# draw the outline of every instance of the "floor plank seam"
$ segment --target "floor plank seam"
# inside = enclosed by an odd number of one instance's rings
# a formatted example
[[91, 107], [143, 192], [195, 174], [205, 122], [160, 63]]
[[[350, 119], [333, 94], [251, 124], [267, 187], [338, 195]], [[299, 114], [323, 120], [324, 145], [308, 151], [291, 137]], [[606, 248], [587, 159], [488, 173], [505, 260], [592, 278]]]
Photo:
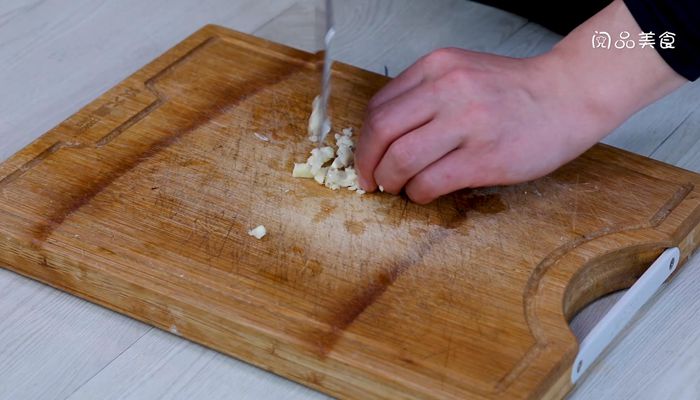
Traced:
[[494, 49], [498, 49], [498, 48], [506, 43], [520, 32], [527, 26], [532, 23], [530, 20], [525, 20], [524, 24], [523, 24], [514, 31], [503, 40], [495, 46], [494, 45]]
[[695, 111], [691, 111], [675, 128], [671, 130], [671, 131], [656, 147], [649, 155], [649, 157], [653, 157], [674, 134], [684, 125], [686, 121], [690, 119], [690, 117], [694, 115]]
[[121, 357], [131, 348], [152, 331], [157, 328], [150, 326], [149, 325], [147, 330], [135, 340], [125, 348], [111, 360], [96, 372], [89, 377], [85, 381], [72, 391], [69, 395], [64, 398], [64, 400], [69, 400], [76, 393], [111, 365], [117, 360]]
[[294, 2], [279, 13], [273, 16], [252, 30], [252, 32], [254, 35], [276, 19], [288, 12], [290, 10], [294, 8], [294, 7], [303, 3], [303, 1], [298, 1]]

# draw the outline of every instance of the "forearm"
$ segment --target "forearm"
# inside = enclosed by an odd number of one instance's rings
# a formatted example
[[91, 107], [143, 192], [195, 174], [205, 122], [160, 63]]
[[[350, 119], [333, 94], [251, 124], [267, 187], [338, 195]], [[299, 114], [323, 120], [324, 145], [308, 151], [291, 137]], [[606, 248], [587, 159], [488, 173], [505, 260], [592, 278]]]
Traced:
[[[637, 44], [634, 48], [617, 49], [612, 45], [610, 49], [593, 48], [591, 39], [595, 32], [605, 31], [611, 34], [613, 44], [618, 39], [620, 32], [629, 32], [629, 38], [636, 43], [641, 30], [622, 0], [615, 0], [613, 3], [580, 26], [563, 39], [552, 51], [541, 57], [541, 63], [547, 71], [558, 71], [553, 78], [553, 90], [573, 90], [584, 101], [583, 106], [590, 108], [598, 115], [611, 121], [613, 125], [619, 124], [641, 108], [663, 97], [683, 85], [687, 80], [673, 70], [661, 57], [654, 48], [648, 47], [643, 48]], [[662, 32], [655, 32], [657, 37]]]

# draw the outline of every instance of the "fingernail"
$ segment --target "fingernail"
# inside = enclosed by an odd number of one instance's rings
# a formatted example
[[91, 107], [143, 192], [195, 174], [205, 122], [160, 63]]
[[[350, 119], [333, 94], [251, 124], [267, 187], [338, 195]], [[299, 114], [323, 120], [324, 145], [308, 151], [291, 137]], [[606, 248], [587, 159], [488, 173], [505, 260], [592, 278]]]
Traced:
[[368, 190], [369, 185], [365, 178], [364, 179], [361, 175], [359, 176], [358, 177], [358, 181], [361, 188], [366, 191]]
[[366, 191], [368, 186], [367, 181], [364, 177], [358, 165], [355, 165], [355, 170], [357, 174], [358, 182], [358, 183], [361, 189]]

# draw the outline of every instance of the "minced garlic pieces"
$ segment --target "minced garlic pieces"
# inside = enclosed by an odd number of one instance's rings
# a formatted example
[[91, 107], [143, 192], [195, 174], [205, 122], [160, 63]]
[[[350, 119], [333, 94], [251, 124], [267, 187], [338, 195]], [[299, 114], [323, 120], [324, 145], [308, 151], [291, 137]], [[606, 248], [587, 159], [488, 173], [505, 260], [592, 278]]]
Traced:
[[333, 148], [329, 146], [318, 148], [312, 149], [311, 154], [307, 161], [310, 167], [311, 172], [315, 177], [325, 164], [334, 158], [335, 152]]
[[331, 168], [341, 169], [352, 165], [354, 161], [354, 152], [353, 154], [354, 143], [351, 138], [353, 129], [347, 128], [344, 129], [342, 134], [336, 134], [335, 137], [337, 146], [338, 146], [336, 159], [332, 162]]
[[295, 163], [292, 175], [296, 178], [314, 178], [314, 176], [311, 172], [311, 168], [309, 164], [305, 163]]
[[253, 135], [258, 139], [264, 142], [270, 142], [270, 138], [257, 132], [254, 132]]
[[[299, 178], [313, 178], [319, 183], [333, 190], [337, 190], [341, 188], [346, 188], [350, 190], [356, 191], [360, 194], [366, 193], [359, 188], [357, 175], [356, 171], [353, 167], [354, 157], [354, 143], [352, 139], [352, 129], [346, 128], [339, 134], [335, 135], [337, 150], [329, 146], [313, 149], [310, 156], [305, 164], [295, 163], [292, 175]], [[330, 165], [326, 165], [331, 161]]]
[[321, 96], [316, 96], [313, 101], [312, 106], [312, 112], [309, 119], [308, 129], [309, 139], [310, 141], [315, 143], [319, 141], [324, 135], [322, 134], [327, 134], [329, 132], [323, 132], [324, 128], [325, 129], [330, 132], [330, 127], [323, 119], [321, 107]]
[[247, 231], [249, 235], [254, 237], [259, 240], [263, 238], [267, 233], [266, 229], [262, 224], [251, 230]]

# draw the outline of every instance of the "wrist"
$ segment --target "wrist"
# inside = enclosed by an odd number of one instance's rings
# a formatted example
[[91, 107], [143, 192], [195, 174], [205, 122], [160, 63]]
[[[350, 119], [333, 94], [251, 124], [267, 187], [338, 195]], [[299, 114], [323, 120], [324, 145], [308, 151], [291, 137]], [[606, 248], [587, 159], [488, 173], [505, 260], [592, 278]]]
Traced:
[[563, 120], [569, 121], [569, 125], [576, 128], [566, 134], [570, 140], [581, 145], [575, 147], [587, 147], [601, 140], [633, 114], [631, 100], [628, 96], [630, 91], [615, 87], [610, 83], [604, 84], [605, 79], [597, 74], [594, 69], [584, 65], [575, 53], [556, 48], [549, 52], [531, 59], [532, 72], [533, 82], [542, 82], [539, 93], [548, 99], [548, 108]]
[[562, 100], [572, 102], [569, 106], [578, 108], [584, 113], [600, 122], [602, 131], [600, 139], [640, 109], [675, 90], [688, 81], [666, 64], [654, 48], [648, 47], [642, 48], [638, 46], [631, 49], [612, 49], [592, 48], [591, 38], [595, 31], [608, 31], [613, 36], [622, 32], [629, 32], [631, 38], [637, 38], [641, 30], [625, 5], [621, 0], [617, 0], [569, 34], [549, 52], [533, 60], [552, 82]]

